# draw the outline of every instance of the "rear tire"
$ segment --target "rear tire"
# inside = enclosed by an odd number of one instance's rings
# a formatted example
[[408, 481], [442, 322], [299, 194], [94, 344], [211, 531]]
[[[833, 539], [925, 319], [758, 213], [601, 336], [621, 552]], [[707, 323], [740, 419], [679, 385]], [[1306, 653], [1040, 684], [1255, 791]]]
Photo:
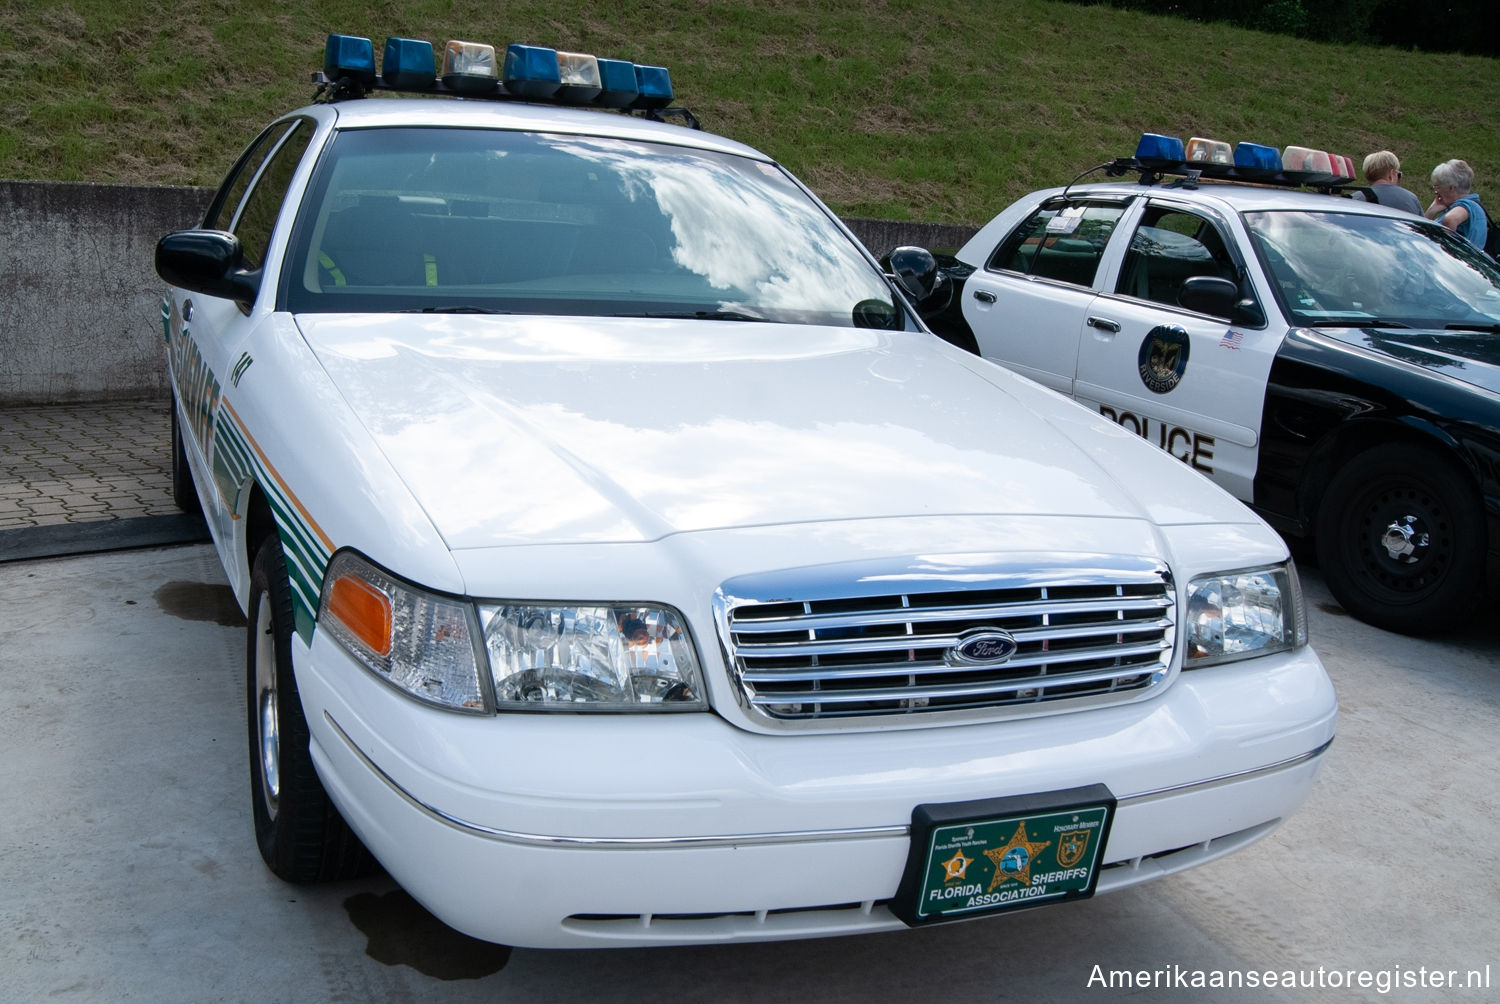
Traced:
[[1458, 469], [1443, 459], [1409, 444], [1375, 448], [1357, 456], [1335, 474], [1319, 507], [1316, 535], [1318, 561], [1332, 595], [1354, 616], [1387, 630], [1414, 635], [1437, 633], [1460, 625], [1473, 615], [1483, 597], [1486, 531], [1477, 493]]
[[280, 540], [273, 534], [262, 543], [252, 564], [247, 636], [247, 719], [254, 828], [260, 854], [276, 876], [297, 884], [349, 878], [373, 870], [373, 859], [339, 814], [317, 776], [310, 752], [310, 739], [292, 666], [291, 641], [294, 620], [292, 596]]
[[201, 513], [201, 506], [187, 461], [175, 400], [171, 406], [171, 438], [172, 442], [171, 487], [174, 504], [185, 513], [192, 514]]

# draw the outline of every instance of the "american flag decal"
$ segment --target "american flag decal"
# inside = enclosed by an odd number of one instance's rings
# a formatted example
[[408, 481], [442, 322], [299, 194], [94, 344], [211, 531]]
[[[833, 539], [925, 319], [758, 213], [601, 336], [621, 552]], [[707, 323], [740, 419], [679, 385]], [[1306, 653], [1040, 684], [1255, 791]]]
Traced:
[[1219, 347], [1235, 350], [1239, 350], [1244, 339], [1244, 334], [1234, 329], [1228, 330], [1219, 343]]

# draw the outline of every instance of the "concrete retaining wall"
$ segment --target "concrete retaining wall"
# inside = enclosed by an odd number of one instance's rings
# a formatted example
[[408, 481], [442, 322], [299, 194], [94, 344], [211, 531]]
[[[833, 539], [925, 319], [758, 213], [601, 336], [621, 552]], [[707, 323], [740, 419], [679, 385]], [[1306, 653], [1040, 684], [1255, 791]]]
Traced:
[[152, 265], [155, 242], [165, 232], [191, 226], [201, 219], [212, 193], [210, 189], [8, 181], [0, 181], [0, 405], [63, 403], [167, 396], [159, 310], [163, 286]]
[[[213, 194], [211, 189], [14, 181], [0, 181], [0, 407], [167, 397], [159, 307], [164, 286], [153, 270], [154, 243], [165, 233], [197, 224]], [[974, 227], [850, 219], [847, 224], [877, 256], [903, 244], [956, 249], [974, 233]]]

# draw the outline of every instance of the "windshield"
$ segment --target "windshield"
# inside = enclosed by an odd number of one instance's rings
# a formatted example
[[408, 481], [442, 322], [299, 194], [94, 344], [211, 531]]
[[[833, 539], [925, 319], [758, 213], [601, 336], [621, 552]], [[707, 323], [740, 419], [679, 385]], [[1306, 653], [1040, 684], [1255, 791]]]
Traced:
[[1484, 254], [1443, 227], [1415, 218], [1406, 219], [1333, 212], [1272, 211], [1248, 213], [1243, 216], [1286, 316], [1293, 324], [1305, 326], [1371, 326], [1437, 328], [1490, 328], [1500, 323], [1500, 273]]
[[451, 128], [381, 128], [340, 132], [322, 157], [298, 217], [282, 289], [287, 309], [296, 312], [481, 311], [575, 315], [678, 316], [892, 328], [905, 326], [888, 284], [821, 207], [775, 165], [723, 153], [599, 137]]

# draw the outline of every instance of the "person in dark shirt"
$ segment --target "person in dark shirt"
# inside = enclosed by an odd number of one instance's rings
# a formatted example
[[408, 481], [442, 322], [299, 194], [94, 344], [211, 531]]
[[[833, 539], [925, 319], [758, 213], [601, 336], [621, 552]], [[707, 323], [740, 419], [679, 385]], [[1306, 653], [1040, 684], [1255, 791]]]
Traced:
[[1400, 181], [1402, 176], [1399, 159], [1391, 151], [1382, 150], [1370, 154], [1363, 160], [1362, 171], [1368, 185], [1368, 191], [1356, 191], [1351, 197], [1357, 200], [1370, 201], [1418, 215], [1423, 215], [1423, 210], [1419, 200], [1413, 193], [1401, 186]]

